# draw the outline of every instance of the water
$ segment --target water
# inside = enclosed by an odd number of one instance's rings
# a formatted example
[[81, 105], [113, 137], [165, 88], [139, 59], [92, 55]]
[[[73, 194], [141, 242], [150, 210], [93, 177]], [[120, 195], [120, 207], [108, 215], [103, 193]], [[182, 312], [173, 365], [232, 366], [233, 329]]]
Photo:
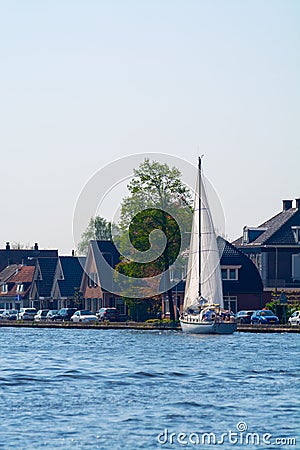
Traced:
[[[223, 445], [221, 435], [229, 430], [237, 432], [237, 427], [248, 427], [248, 432], [258, 433], [260, 438], [265, 433], [273, 434], [271, 439], [295, 437], [298, 428], [299, 396], [298, 374], [299, 370], [299, 334], [266, 334], [238, 333], [228, 336], [193, 336], [174, 331], [88, 330], [0, 328], [1, 367], [0, 372], [0, 449], [109, 449], [206, 448], [300, 448], [299, 437], [296, 445], [275, 445], [231, 444], [224, 438]], [[196, 439], [205, 432], [216, 434], [217, 445], [198, 445]]]

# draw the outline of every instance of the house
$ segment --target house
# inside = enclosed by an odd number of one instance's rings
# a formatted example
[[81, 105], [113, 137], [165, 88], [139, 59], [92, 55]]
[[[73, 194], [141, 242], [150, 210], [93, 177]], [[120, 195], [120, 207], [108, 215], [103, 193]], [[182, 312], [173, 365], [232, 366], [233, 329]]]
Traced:
[[296, 199], [294, 205], [292, 200], [283, 200], [282, 210], [277, 214], [257, 227], [244, 227], [242, 236], [234, 242], [234, 245], [251, 259], [257, 267], [260, 273], [264, 287], [264, 295], [265, 301], [271, 300], [271, 292], [275, 290], [290, 292], [300, 292], [300, 199]]
[[57, 303], [53, 302], [52, 294], [52, 290], [54, 279], [54, 277], [57, 265], [58, 257], [44, 257], [36, 259], [36, 264], [32, 283], [29, 296], [32, 303], [32, 306], [38, 309], [57, 309]]
[[29, 297], [29, 293], [33, 279], [35, 268], [34, 266], [27, 266], [16, 264], [12, 264], [1, 271], [0, 276], [0, 308], [7, 309], [19, 309], [23, 307], [30, 307], [31, 303]]
[[[232, 310], [235, 313], [240, 310], [247, 309], [258, 309], [264, 307], [263, 294], [263, 284], [258, 270], [254, 263], [241, 251], [223, 238], [218, 237], [218, 245], [221, 256], [220, 260], [222, 280], [224, 308]], [[177, 314], [182, 311], [184, 298], [185, 280], [180, 280], [178, 284], [173, 289], [173, 299]], [[163, 295], [162, 311], [164, 316], [168, 314], [169, 310], [167, 296]]]
[[120, 261], [120, 254], [112, 241], [91, 240], [90, 243], [81, 284], [80, 291], [82, 292], [84, 308], [96, 311], [103, 307], [116, 307], [119, 311], [121, 317], [127, 315], [127, 309], [124, 300], [115, 294], [114, 293], [113, 285], [114, 281], [112, 271]]
[[80, 308], [82, 305], [82, 301], [80, 289], [86, 257], [64, 256], [59, 256], [56, 267], [52, 286], [51, 295], [53, 302], [58, 309], [66, 307], [75, 307]]
[[50, 257], [58, 257], [58, 250], [49, 250], [39, 249], [38, 243], [35, 243], [32, 249], [15, 249], [11, 248], [10, 242], [6, 242], [6, 249], [0, 249], [0, 272], [6, 267], [12, 264], [25, 265], [29, 266], [30, 265], [35, 265], [35, 261], [37, 258]]

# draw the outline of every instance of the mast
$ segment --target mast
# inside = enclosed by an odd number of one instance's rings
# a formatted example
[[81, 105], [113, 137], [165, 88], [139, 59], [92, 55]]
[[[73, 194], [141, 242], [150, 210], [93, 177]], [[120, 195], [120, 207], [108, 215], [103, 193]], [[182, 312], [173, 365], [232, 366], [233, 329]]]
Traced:
[[199, 157], [198, 160], [198, 173], [199, 187], [198, 185], [199, 195], [198, 199], [199, 207], [198, 205], [199, 211], [199, 222], [198, 224], [199, 228], [198, 233], [199, 243], [199, 247], [198, 252], [199, 250], [199, 257], [198, 255], [199, 261], [199, 288], [198, 286], [199, 301], [201, 298], [201, 157]]

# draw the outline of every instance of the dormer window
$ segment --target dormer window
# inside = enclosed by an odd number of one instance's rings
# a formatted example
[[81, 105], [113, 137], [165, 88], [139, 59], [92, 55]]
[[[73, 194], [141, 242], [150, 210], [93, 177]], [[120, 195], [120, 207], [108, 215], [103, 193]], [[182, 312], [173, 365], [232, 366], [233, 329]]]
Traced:
[[292, 226], [292, 229], [295, 240], [296, 243], [300, 243], [300, 226]]
[[243, 244], [247, 244], [249, 241], [248, 232], [248, 228], [246, 227], [244, 227], [243, 232]]
[[1, 292], [3, 293], [7, 293], [8, 291], [8, 284], [3, 284], [1, 287]]
[[24, 291], [24, 284], [17, 284], [17, 287], [16, 292], [18, 292], [19, 293]]
[[255, 241], [267, 230], [267, 228], [261, 227], [249, 227], [245, 226], [243, 230], [243, 245], [249, 244]]

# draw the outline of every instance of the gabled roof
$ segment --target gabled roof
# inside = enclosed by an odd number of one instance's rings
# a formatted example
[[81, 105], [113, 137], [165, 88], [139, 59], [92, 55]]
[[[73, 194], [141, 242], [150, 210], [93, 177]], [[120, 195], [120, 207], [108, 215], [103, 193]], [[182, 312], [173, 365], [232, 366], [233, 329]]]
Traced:
[[13, 264], [9, 266], [8, 266], [0, 272], [0, 284], [1, 284], [10, 278], [16, 271], [18, 267], [18, 265], [17, 264]]
[[35, 266], [19, 266], [16, 270], [14, 275], [8, 280], [11, 282], [18, 283], [31, 283], [33, 279], [33, 275], [35, 270]]
[[233, 244], [237, 246], [243, 246], [247, 247], [250, 246], [273, 245], [295, 245], [295, 239], [292, 231], [291, 226], [296, 225], [300, 225], [300, 214], [298, 208], [290, 208], [290, 209], [282, 211], [270, 219], [260, 225], [258, 228], [266, 228], [266, 231], [263, 231], [256, 239], [249, 243], [245, 244], [243, 242], [243, 236], [234, 241]]
[[[18, 266], [14, 268], [14, 273], [5, 281], [8, 285], [8, 293], [1, 293], [0, 295], [5, 297], [15, 297], [16, 295], [20, 295], [24, 298], [30, 289], [34, 274], [35, 268], [34, 266]], [[17, 291], [17, 284], [23, 284], [24, 288], [22, 292]], [[8, 266], [11, 267], [13, 266]]]
[[[238, 249], [233, 245], [221, 237], [217, 237], [217, 241], [220, 255], [220, 266], [237, 266], [239, 271], [238, 280], [222, 280], [223, 294], [225, 297], [228, 293], [232, 294], [243, 293], [263, 293], [263, 284], [258, 269], [248, 256]], [[180, 282], [175, 286], [173, 288], [173, 292], [184, 292], [185, 288], [185, 280]]]
[[80, 288], [83, 273], [83, 269], [85, 261], [85, 258], [80, 257], [80, 258], [72, 256], [60, 256], [59, 259], [64, 279], [57, 281], [59, 288], [61, 297], [70, 297], [74, 296], [74, 292], [76, 288]]
[[[115, 245], [113, 241], [91, 240], [90, 244], [92, 252], [93, 253], [99, 279], [100, 285], [103, 290], [112, 292], [113, 288], [112, 288], [114, 281], [108, 266], [114, 269], [120, 261], [120, 254]], [[105, 288], [109, 287], [109, 289]]]
[[35, 281], [38, 293], [40, 297], [50, 297], [53, 284], [54, 277], [56, 269], [58, 258], [38, 258], [38, 266], [40, 270], [41, 275], [41, 279], [36, 279]]
[[241, 266], [239, 270], [239, 277], [237, 281], [229, 280], [223, 280], [223, 295], [235, 293], [263, 293], [263, 284], [258, 269], [248, 256], [229, 242], [218, 236], [218, 245], [221, 255], [220, 266]]

